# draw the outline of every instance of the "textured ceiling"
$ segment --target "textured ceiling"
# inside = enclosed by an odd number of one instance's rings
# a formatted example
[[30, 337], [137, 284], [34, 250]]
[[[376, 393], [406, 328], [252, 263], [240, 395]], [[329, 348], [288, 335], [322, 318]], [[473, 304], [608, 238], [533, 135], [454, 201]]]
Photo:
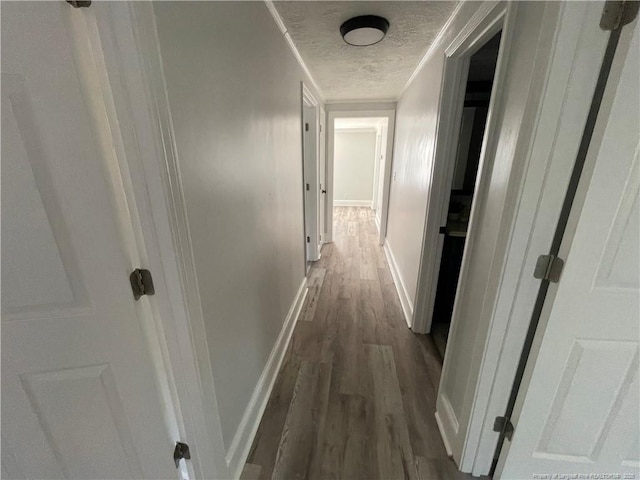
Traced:
[[[447, 1], [276, 1], [275, 6], [303, 59], [328, 100], [355, 100], [396, 99], [400, 94], [402, 89], [426, 51], [453, 11], [457, 2]], [[345, 44], [339, 32], [340, 25], [351, 17], [364, 14], [378, 15], [389, 19], [390, 27], [386, 37], [379, 43], [368, 47], [355, 47]]]

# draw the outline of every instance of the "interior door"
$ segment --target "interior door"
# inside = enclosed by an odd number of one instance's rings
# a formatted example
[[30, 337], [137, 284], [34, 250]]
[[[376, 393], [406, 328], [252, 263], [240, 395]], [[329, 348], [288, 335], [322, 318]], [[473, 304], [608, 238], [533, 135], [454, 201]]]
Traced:
[[317, 261], [319, 257], [318, 207], [318, 129], [317, 106], [303, 106], [303, 117], [304, 137], [303, 147], [305, 210], [306, 249], [308, 262]]
[[383, 224], [383, 216], [382, 212], [384, 203], [384, 199], [385, 183], [388, 182], [386, 173], [387, 169], [387, 153], [388, 141], [389, 119], [384, 119], [381, 129], [378, 177], [376, 188], [378, 192], [377, 195], [377, 205], [375, 215], [379, 229], [379, 244], [382, 246], [386, 237], [385, 227]]
[[63, 1], [51, 2], [1, 2], [2, 39], [1, 87], [2, 157], [2, 478], [155, 479], [178, 478], [172, 455], [173, 451], [142, 320], [149, 304], [147, 297], [134, 301], [128, 275], [135, 267], [125, 247], [122, 214], [118, 209], [107, 162], [101, 151], [85, 97], [71, 31], [71, 16], [83, 14]]
[[322, 108], [320, 111], [320, 124], [319, 147], [319, 219], [319, 247], [321, 248], [326, 238], [326, 196], [327, 189], [326, 182], [326, 156], [325, 141], [326, 137], [325, 118], [325, 113]]
[[[511, 443], [507, 442], [498, 469], [503, 479], [547, 478], [640, 478], [638, 361], [640, 296], [640, 209], [639, 205], [640, 179], [640, 48], [637, 21], [624, 29], [600, 114], [599, 122], [591, 145], [584, 176], [592, 169], [592, 178], [579, 191], [584, 200], [581, 209], [577, 198], [569, 225], [574, 234], [566, 234], [560, 254], [566, 261], [560, 282], [548, 298], [541, 322], [537, 358], [530, 371], [528, 389], [523, 387], [516, 411], [514, 436]], [[585, 477], [555, 477], [551, 474], [584, 474]], [[619, 475], [595, 477], [599, 474]], [[629, 48], [629, 37], [634, 34]]]
[[379, 198], [379, 188], [378, 190], [379, 180], [381, 175], [380, 171], [381, 149], [381, 137], [382, 139], [381, 127], [379, 124], [376, 128], [375, 153], [374, 154], [374, 171], [373, 175], [372, 196], [372, 200], [371, 207], [374, 211], [374, 215], [378, 213], [380, 201]]

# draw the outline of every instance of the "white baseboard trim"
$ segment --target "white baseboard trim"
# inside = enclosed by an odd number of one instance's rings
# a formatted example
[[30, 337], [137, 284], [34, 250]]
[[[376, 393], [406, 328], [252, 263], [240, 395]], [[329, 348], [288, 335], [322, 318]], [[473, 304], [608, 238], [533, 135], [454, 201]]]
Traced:
[[451, 427], [450, 430], [453, 430], [453, 436], [457, 435], [459, 430], [459, 423], [449, 400], [446, 394], [442, 393], [439, 395], [439, 399], [442, 406], [443, 411], [446, 416], [445, 420], [448, 420], [448, 425]]
[[449, 442], [447, 437], [439, 415], [438, 411], [435, 412], [435, 417], [439, 432], [444, 444], [446, 452], [449, 457], [452, 457], [453, 455], [452, 449]]
[[371, 200], [334, 200], [333, 205], [334, 207], [339, 206], [358, 206], [367, 207], [371, 208], [373, 203]]
[[411, 322], [412, 322], [414, 306], [410, 300], [406, 287], [401, 276], [390, 245], [388, 239], [385, 242], [383, 247], [398, 294], [407, 325], [411, 328]]
[[307, 294], [307, 279], [304, 278], [288, 313], [282, 328], [256, 386], [226, 455], [227, 464], [233, 479], [239, 479], [250, 451], [251, 446], [257, 431], [284, 357]]

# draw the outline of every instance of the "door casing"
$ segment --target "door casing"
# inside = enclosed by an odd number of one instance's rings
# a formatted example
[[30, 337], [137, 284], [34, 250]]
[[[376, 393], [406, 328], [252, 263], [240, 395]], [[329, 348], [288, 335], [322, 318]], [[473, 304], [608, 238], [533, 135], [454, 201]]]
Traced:
[[226, 460], [204, 325], [178, 164], [153, 10], [149, 2], [93, 2], [91, 6], [80, 10], [87, 25], [86, 43], [94, 50], [94, 56], [103, 62], [96, 65], [101, 91], [93, 92], [104, 100], [109, 124], [122, 138], [117, 157], [127, 203], [134, 225], [136, 242], [152, 272], [156, 293], [151, 304], [156, 327], [154, 340], [158, 347], [155, 358], [158, 368], [165, 373], [175, 415], [175, 428], [181, 440], [189, 444], [192, 460], [184, 463], [190, 478], [230, 478]]
[[303, 177], [302, 181], [304, 230], [305, 264], [305, 276], [310, 268], [310, 263], [319, 260], [321, 243], [319, 238], [322, 233], [320, 226], [320, 206], [321, 196], [319, 187], [320, 143], [320, 107], [317, 100], [306, 85], [302, 81], [302, 122], [301, 126], [302, 136], [302, 165]]
[[321, 250], [323, 244], [326, 243], [326, 236], [327, 229], [326, 225], [327, 215], [327, 197], [326, 174], [326, 114], [324, 108], [320, 107], [319, 130], [319, 174], [318, 183], [320, 192], [319, 197], [319, 249]]
[[387, 136], [385, 158], [384, 184], [382, 189], [381, 210], [379, 230], [379, 244], [383, 245], [386, 237], [389, 202], [391, 187], [391, 176], [393, 160], [393, 143], [395, 128], [395, 110], [329, 110], [327, 121], [326, 178], [327, 187], [326, 202], [326, 234], [327, 242], [331, 242], [333, 238], [333, 205], [334, 169], [335, 127], [335, 118], [387, 118]]
[[[502, 41], [508, 48], [501, 47], [500, 56], [507, 60], [502, 67], [499, 59], [496, 75], [498, 81], [502, 70], [511, 76], [517, 73], [510, 64], [517, 61], [512, 49], [517, 37], [511, 36], [515, 28], [537, 28], [537, 42], [531, 45], [531, 86], [523, 103], [517, 154], [508, 177], [508, 187], [503, 199], [504, 210], [497, 226], [500, 236], [494, 251], [484, 290], [484, 298], [478, 305], [474, 318], [462, 323], [465, 329], [473, 328], [475, 343], [465, 343], [464, 348], [471, 352], [471, 369], [465, 373], [447, 351], [439, 390], [438, 421], [441, 430], [444, 423], [455, 426], [459, 432], [458, 444], [451, 452], [461, 471], [485, 476], [490, 470], [498, 434], [492, 431], [495, 416], [502, 415], [508, 398], [539, 283], [532, 275], [537, 256], [548, 249], [554, 231], [548, 227], [557, 221], [571, 168], [571, 153], [577, 146], [588, 107], [585, 101], [593, 90], [601, 59], [598, 53], [589, 48], [589, 42], [580, 42], [582, 17], [570, 9], [586, 8], [586, 4], [532, 4], [484, 2], [451, 44], [460, 45], [471, 36], [480, 34], [488, 26], [482, 22], [504, 16]], [[445, 379], [468, 374], [467, 386], [461, 409], [451, 422], [446, 418], [451, 416], [441, 399]], [[490, 143], [483, 148], [495, 156], [495, 146]], [[451, 449], [451, 426], [444, 436]], [[507, 104], [496, 110], [497, 122]], [[451, 344], [457, 340], [454, 330], [449, 338]], [[460, 286], [455, 304], [460, 301]]]
[[[471, 56], [503, 28], [506, 14], [506, 6], [500, 2], [478, 10], [476, 17], [469, 22], [465, 35], [456, 37], [446, 49], [441, 96], [441, 104], [435, 152], [431, 175], [432, 185], [427, 206], [420, 265], [412, 325], [412, 330], [418, 333], [429, 333], [431, 329], [432, 317], [443, 245], [443, 236], [438, 229], [446, 224], [458, 142], [467, 80]], [[477, 209], [476, 205], [480, 198], [478, 192], [486, 182], [487, 173], [491, 171], [491, 157], [484, 154], [496, 137], [495, 111], [502, 101], [500, 93], [504, 78], [498, 75], [499, 71], [504, 69], [504, 59], [507, 57], [503, 54], [498, 56], [484, 138], [483, 146], [472, 204], [472, 212]], [[467, 237], [467, 243], [474, 242], [473, 215], [471, 215]], [[506, 45], [503, 34], [500, 44], [500, 51], [503, 51]], [[464, 258], [460, 276], [464, 274]]]

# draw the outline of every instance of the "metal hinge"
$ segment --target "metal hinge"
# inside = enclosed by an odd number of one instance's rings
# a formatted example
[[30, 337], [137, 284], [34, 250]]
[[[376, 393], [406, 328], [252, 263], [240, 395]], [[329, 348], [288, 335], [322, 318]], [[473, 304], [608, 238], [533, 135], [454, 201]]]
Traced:
[[550, 255], [540, 255], [537, 260], [533, 275], [534, 278], [546, 280], [553, 283], [558, 283], [561, 275], [564, 264], [563, 260], [553, 255], [549, 254]]
[[497, 416], [494, 421], [493, 431], [499, 433], [509, 440], [511, 440], [514, 431], [514, 427], [509, 418], [500, 416]]
[[155, 292], [152, 277], [150, 271], [145, 269], [135, 269], [130, 275], [130, 281], [135, 300], [138, 300], [141, 296], [146, 295], [154, 295]]
[[305, 123], [305, 131], [309, 131], [309, 123]]
[[173, 455], [174, 461], [177, 469], [179, 467], [179, 463], [181, 459], [189, 460], [191, 457], [190, 450], [188, 444], [181, 442], [176, 442], [176, 444]]
[[310, 189], [310, 184], [308, 183], [304, 184], [306, 185], [306, 191], [309, 191]]
[[310, 236], [307, 236], [306, 239], [307, 243], [310, 243]]
[[622, 1], [620, 0], [606, 0], [600, 22], [601, 29], [606, 31], [615, 30], [633, 21], [637, 15], [640, 6], [640, 2], [631, 0]]

